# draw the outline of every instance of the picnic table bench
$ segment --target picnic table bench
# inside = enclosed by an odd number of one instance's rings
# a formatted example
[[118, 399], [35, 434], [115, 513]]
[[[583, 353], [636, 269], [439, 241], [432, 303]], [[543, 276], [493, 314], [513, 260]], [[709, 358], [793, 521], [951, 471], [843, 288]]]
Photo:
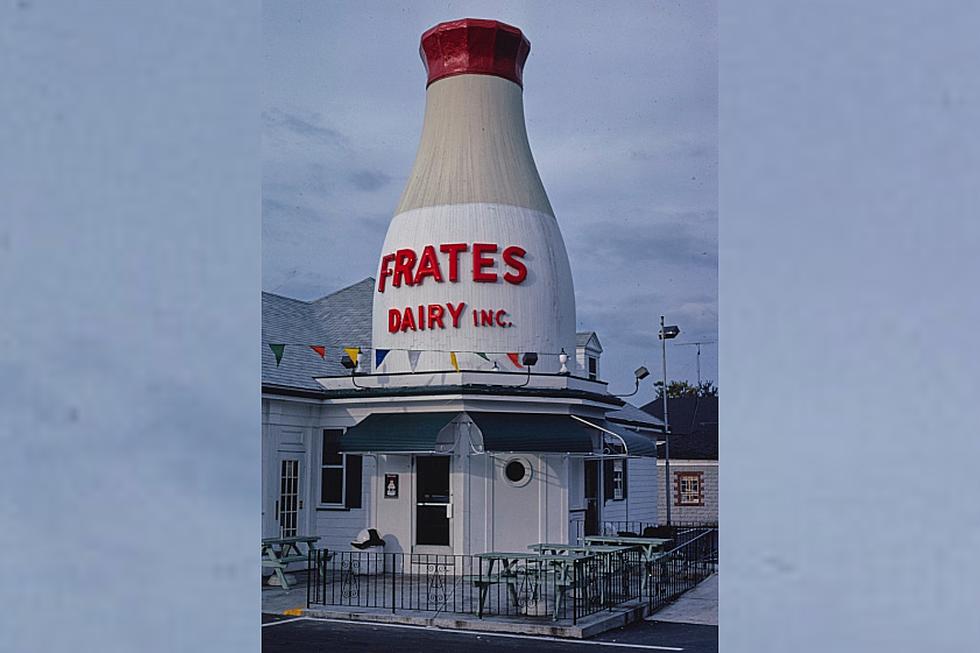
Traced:
[[[320, 538], [316, 536], [293, 536], [281, 538], [263, 538], [261, 544], [261, 555], [263, 568], [271, 568], [284, 589], [288, 590], [289, 586], [284, 572], [290, 563], [308, 562], [310, 552], [315, 550], [315, 544]], [[300, 547], [304, 543], [306, 547], [305, 554]]]
[[604, 535], [602, 536], [586, 536], [583, 541], [588, 545], [606, 545], [634, 547], [639, 547], [647, 572], [643, 577], [640, 589], [646, 589], [652, 568], [652, 563], [664, 555], [663, 548], [673, 540], [666, 538]]
[[[557, 593], [553, 617], [556, 621], [566, 594], [574, 583], [571, 570], [575, 561], [587, 558], [594, 554], [577, 553], [559, 554], [512, 552], [487, 552], [475, 556], [488, 562], [487, 572], [477, 576], [472, 575], [466, 578], [479, 588], [479, 598], [478, 617], [482, 618], [488, 592], [491, 586], [506, 582], [511, 601], [518, 607], [520, 602], [516, 587], [521, 580], [521, 575], [531, 578], [533, 583], [532, 599], [536, 601], [539, 593], [541, 576], [549, 571], [549, 567], [556, 574], [555, 585]], [[501, 569], [494, 574], [494, 565], [498, 560], [501, 564]], [[541, 564], [546, 566], [528, 566], [528, 562]]]

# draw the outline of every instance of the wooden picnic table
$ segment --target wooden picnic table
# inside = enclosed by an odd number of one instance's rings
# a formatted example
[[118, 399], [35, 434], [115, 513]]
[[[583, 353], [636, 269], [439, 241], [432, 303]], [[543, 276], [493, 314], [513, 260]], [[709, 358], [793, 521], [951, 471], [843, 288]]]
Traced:
[[586, 544], [628, 546], [639, 547], [645, 564], [647, 573], [643, 577], [640, 589], [645, 589], [648, 582], [653, 562], [664, 555], [662, 549], [673, 540], [668, 538], [617, 536], [604, 535], [602, 536], [587, 536], [583, 538]]
[[[272, 568], [283, 589], [289, 590], [289, 586], [284, 573], [287, 567], [291, 563], [307, 561], [311, 551], [315, 549], [315, 544], [320, 538], [316, 536], [293, 536], [281, 538], [263, 538], [261, 542], [261, 555], [263, 568]], [[303, 544], [307, 545], [305, 554], [299, 546]]]
[[[498, 552], [494, 551], [475, 555], [482, 561], [487, 561], [488, 565], [486, 574], [482, 574], [482, 564], [480, 576], [470, 577], [471, 582], [478, 585], [480, 592], [479, 598], [478, 617], [482, 617], [487, 594], [491, 585], [504, 581], [507, 585], [509, 595], [515, 607], [519, 606], [519, 598], [517, 592], [520, 571], [524, 571], [526, 575], [533, 577], [534, 587], [532, 596], [537, 600], [541, 573], [547, 569], [528, 567], [527, 562], [544, 563], [553, 567], [557, 576], [556, 581], [557, 594], [553, 618], [557, 621], [560, 608], [573, 580], [569, 575], [575, 561], [588, 558], [595, 554], [575, 553], [561, 555], [538, 553], [514, 552]], [[497, 560], [501, 563], [502, 568], [495, 577], [493, 570]]]

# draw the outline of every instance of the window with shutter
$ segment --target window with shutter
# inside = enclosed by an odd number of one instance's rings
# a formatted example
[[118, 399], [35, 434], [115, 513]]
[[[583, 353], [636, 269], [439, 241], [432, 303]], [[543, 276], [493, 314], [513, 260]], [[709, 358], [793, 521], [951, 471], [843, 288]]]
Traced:
[[349, 509], [362, 507], [362, 456], [339, 452], [339, 441], [344, 431], [340, 429], [324, 429], [321, 450], [320, 497], [319, 506], [325, 509]]

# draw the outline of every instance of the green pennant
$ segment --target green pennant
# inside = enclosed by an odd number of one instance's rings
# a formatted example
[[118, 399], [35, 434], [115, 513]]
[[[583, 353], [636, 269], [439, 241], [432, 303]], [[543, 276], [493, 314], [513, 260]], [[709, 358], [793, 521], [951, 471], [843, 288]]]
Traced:
[[489, 362], [490, 362], [490, 360], [486, 353], [480, 352], [475, 352], [477, 356]]
[[280, 363], [284, 353], [285, 344], [269, 344], [270, 349], [271, 349], [275, 356], [276, 362], [276, 366], [278, 367]]

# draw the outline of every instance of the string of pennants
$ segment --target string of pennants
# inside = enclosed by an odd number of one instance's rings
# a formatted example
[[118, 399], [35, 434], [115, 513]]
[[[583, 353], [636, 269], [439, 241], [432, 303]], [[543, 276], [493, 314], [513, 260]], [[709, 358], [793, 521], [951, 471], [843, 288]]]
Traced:
[[[450, 363], [457, 373], [460, 369], [457, 354], [466, 353], [473, 354], [491, 363], [490, 354], [504, 354], [516, 368], [525, 369], [525, 366], [521, 363], [520, 352], [492, 352], [432, 350], [391, 349], [374, 348], [375, 367], [379, 367], [391, 351], [407, 351], [411, 370], [415, 370], [421, 355], [424, 351], [439, 353], [448, 353]], [[286, 346], [310, 349], [322, 359], [326, 358], [327, 346], [290, 343], [267, 343], [275, 358], [277, 368], [284, 357]], [[341, 350], [357, 365], [362, 351], [362, 347], [342, 347]]]

